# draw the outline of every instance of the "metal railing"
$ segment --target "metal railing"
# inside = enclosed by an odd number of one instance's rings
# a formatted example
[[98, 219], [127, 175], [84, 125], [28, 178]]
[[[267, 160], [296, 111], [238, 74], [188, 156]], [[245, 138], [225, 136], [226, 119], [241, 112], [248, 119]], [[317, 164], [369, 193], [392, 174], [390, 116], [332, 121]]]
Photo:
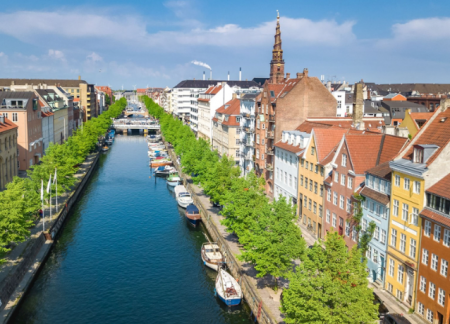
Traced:
[[269, 114], [269, 121], [271, 122], [275, 122], [275, 115], [273, 114]]

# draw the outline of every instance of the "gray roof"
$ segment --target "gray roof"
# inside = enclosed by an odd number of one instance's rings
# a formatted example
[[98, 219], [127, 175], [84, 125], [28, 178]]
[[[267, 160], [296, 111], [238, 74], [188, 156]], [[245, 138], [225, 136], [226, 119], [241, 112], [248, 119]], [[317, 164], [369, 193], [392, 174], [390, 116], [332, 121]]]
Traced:
[[374, 114], [387, 112], [386, 108], [382, 107], [381, 102], [379, 101], [364, 100], [364, 113], [370, 114]]
[[258, 88], [262, 87], [259, 84], [254, 81], [237, 81], [229, 80], [231, 81], [225, 80], [183, 80], [173, 88], [198, 88], [203, 89], [201, 88], [207, 89], [210, 85], [219, 83], [223, 82], [227, 83], [229, 87], [238, 86], [244, 88], [256, 87]]
[[252, 82], [253, 81], [257, 83], [262, 87], [267, 80], [269, 80], [269, 78], [253, 78]]
[[450, 92], [450, 84], [416, 83], [407, 83], [403, 84], [371, 84], [370, 87], [373, 90], [377, 91], [379, 94], [384, 95], [394, 92], [400, 93], [407, 96], [411, 95], [412, 92], [417, 92], [421, 94], [435, 94], [439, 93], [444, 94]]
[[30, 92], [17, 92], [11, 91], [13, 92], [8, 91], [6, 92], [0, 92], [0, 100], [7, 99], [31, 99], [35, 97], [36, 97], [34, 93], [35, 92], [28, 91]]
[[258, 93], [248, 93], [244, 94], [242, 97], [241, 95], [241, 99], [242, 99], [246, 100], [244, 99], [250, 100], [254, 99], [260, 94]]
[[80, 83], [86, 84], [87, 82], [83, 80], [79, 80], [77, 79], [73, 80], [55, 79], [0, 79], [0, 87], [7, 87], [11, 86], [13, 81], [15, 85], [26, 85], [24, 84], [33, 85], [43, 84], [52, 85], [58, 85], [58, 84], [63, 87], [78, 87]]

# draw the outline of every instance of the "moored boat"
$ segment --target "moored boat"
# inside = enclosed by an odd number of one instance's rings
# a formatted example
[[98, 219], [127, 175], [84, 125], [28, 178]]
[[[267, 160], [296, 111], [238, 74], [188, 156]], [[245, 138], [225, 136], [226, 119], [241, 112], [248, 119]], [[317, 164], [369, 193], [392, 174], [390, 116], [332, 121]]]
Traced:
[[191, 204], [193, 203], [193, 201], [190, 194], [183, 185], [176, 185], [174, 189], [175, 195], [177, 202], [180, 207], [185, 208]]
[[191, 204], [186, 207], [186, 211], [185, 213], [187, 220], [193, 227], [197, 227], [199, 224], [201, 220], [201, 216], [199, 210], [194, 204]]
[[227, 272], [223, 269], [219, 267], [217, 278], [216, 276], [215, 289], [217, 295], [226, 305], [231, 306], [235, 306], [240, 304], [242, 299], [242, 291], [240, 286], [236, 280]]
[[171, 174], [177, 172], [175, 168], [171, 166], [160, 166], [154, 170], [155, 175], [158, 176], [166, 176]]
[[159, 160], [155, 161], [151, 161], [150, 163], [150, 167], [155, 168], [155, 167], [166, 166], [172, 165], [172, 161], [168, 160]]
[[201, 257], [204, 264], [208, 267], [216, 271], [218, 271], [219, 265], [223, 263], [224, 259], [219, 247], [217, 243], [213, 242], [205, 242], [207, 243], [203, 243], [201, 250]]
[[181, 179], [178, 173], [174, 172], [174, 173], [169, 174], [169, 176], [166, 181], [168, 185], [174, 187], [178, 185], [181, 181]]
[[105, 146], [101, 148], [102, 152], [107, 152], [109, 149], [109, 147], [107, 146]]

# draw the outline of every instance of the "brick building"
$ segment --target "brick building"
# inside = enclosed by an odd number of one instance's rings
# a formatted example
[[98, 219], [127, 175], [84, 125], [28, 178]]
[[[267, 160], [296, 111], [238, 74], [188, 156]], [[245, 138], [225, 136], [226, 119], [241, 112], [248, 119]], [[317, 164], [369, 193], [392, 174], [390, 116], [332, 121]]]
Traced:
[[317, 77], [308, 77], [308, 70], [304, 69], [303, 73], [297, 73], [295, 78], [291, 79], [290, 74], [285, 74], [279, 17], [278, 15], [275, 38], [270, 66], [270, 78], [265, 82], [261, 96], [257, 103], [257, 117], [255, 121], [255, 133], [262, 139], [260, 144], [255, 143], [255, 170], [258, 176], [263, 176], [266, 181], [266, 193], [273, 198], [274, 182], [273, 178], [274, 162], [274, 144], [281, 139], [283, 130], [293, 130], [310, 116], [325, 117], [335, 117], [337, 101]]
[[415, 309], [417, 313], [433, 323], [449, 323], [450, 319], [449, 299], [450, 285], [448, 268], [448, 264], [450, 257], [450, 175], [448, 175], [441, 180], [426, 191], [426, 205], [420, 214], [422, 226], [421, 241], [421, 247], [419, 263], [417, 298], [417, 306]]

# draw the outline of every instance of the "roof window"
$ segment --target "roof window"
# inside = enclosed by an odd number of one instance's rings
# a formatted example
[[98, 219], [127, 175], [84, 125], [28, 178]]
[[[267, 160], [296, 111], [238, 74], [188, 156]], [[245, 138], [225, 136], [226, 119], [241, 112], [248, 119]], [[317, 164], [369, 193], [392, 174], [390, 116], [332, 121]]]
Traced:
[[275, 94], [273, 90], [270, 91], [270, 95], [273, 99], [275, 96]]

